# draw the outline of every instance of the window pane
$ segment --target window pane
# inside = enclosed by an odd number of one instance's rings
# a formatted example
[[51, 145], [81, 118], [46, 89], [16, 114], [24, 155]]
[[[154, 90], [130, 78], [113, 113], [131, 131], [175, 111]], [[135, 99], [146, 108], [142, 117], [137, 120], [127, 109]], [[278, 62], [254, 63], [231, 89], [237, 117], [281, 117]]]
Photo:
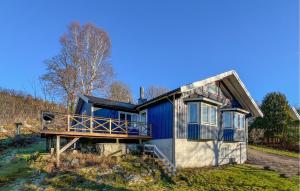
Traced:
[[189, 122], [192, 123], [197, 123], [197, 115], [198, 117], [197, 104], [195, 103], [189, 103], [188, 107], [189, 117]]
[[210, 124], [214, 125], [218, 124], [217, 123], [216, 119], [217, 111], [216, 107], [211, 106], [210, 109]]
[[120, 113], [120, 120], [125, 120], [125, 114], [124, 113]]
[[226, 128], [232, 128], [231, 125], [231, 112], [223, 112], [223, 127]]
[[141, 113], [141, 122], [146, 123], [146, 112], [142, 112], [144, 113]]
[[204, 104], [201, 104], [201, 119], [203, 120], [200, 120], [204, 123], [209, 123], [209, 119], [208, 110], [209, 109], [208, 105]]
[[239, 115], [236, 113], [234, 113], [234, 128], [238, 128], [239, 127], [238, 122], [239, 124]]
[[127, 114], [127, 119], [125, 120], [130, 121], [131, 121], [132, 117], [132, 115], [131, 114]]
[[245, 121], [244, 116], [245, 115], [240, 115], [240, 128], [244, 128]]
[[132, 114], [132, 121], [136, 122], [137, 120], [137, 115], [136, 114]]

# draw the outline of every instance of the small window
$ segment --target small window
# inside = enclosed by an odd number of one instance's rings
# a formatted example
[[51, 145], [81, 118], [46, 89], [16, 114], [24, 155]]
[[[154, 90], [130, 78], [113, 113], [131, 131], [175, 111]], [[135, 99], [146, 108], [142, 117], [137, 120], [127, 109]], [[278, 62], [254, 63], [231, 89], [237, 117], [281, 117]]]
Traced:
[[198, 105], [199, 104], [195, 103], [190, 102], [189, 104], [188, 102], [188, 122], [191, 123], [198, 123]]

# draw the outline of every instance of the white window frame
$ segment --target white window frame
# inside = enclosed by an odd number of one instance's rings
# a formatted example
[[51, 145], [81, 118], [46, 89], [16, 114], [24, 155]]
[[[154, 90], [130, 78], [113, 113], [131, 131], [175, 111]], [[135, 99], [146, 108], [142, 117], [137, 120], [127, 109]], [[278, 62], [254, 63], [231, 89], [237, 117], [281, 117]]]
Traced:
[[[201, 109], [200, 113], [201, 117], [201, 125], [203, 125], [216, 126], [214, 127], [218, 126], [218, 107], [213, 105], [202, 102], [201, 103]], [[202, 105], [206, 105], [208, 108], [208, 119], [209, 121], [207, 122], [203, 121], [202, 112]], [[215, 124], [211, 123], [211, 115], [210, 117], [211, 113], [211, 107], [214, 107], [216, 110], [215, 120], [216, 122]]]
[[[199, 123], [200, 111], [199, 106], [199, 102], [188, 102], [187, 107], [187, 114], [188, 120], [187, 120], [189, 124], [198, 124]], [[196, 104], [196, 109], [197, 113], [196, 117], [197, 115], [197, 121], [195, 122], [190, 122], [190, 112], [189, 108], [191, 104]]]
[[146, 123], [145, 121], [146, 125], [148, 123], [148, 119], [147, 115], [148, 117], [148, 113], [147, 109], [143, 110], [139, 112], [139, 117], [138, 118], [139, 122], [143, 122], [141, 120], [142, 113], [145, 113], [146, 115]]

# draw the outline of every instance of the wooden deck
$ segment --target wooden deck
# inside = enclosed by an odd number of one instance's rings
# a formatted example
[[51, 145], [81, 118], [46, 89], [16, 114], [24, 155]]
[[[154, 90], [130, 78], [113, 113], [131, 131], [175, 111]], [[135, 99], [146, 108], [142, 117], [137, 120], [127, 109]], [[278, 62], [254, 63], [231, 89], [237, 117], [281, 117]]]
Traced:
[[51, 113], [42, 113], [42, 128], [40, 132], [42, 137], [54, 136], [71, 137], [101, 138], [112, 139], [129, 139], [148, 140], [152, 138], [152, 132], [151, 125], [145, 123], [133, 121], [124, 121], [110, 118], [94, 117], [84, 115]]
[[50, 131], [46, 130], [44, 131], [40, 131], [42, 137], [54, 136], [71, 137], [77, 137], [82, 138], [80, 137], [89, 138], [96, 138], [113, 139], [135, 139], [148, 140], [152, 138], [151, 136], [141, 135], [136, 135], [118, 134], [99, 133], [77, 132], [67, 131]]

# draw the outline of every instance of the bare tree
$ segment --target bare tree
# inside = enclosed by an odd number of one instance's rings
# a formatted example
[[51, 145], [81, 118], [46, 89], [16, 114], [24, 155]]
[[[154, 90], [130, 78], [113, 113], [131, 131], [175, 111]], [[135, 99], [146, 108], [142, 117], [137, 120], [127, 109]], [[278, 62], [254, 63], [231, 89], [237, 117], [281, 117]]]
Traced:
[[62, 46], [61, 52], [56, 56], [53, 57], [45, 62], [47, 67], [47, 73], [42, 76], [42, 79], [48, 83], [56, 93], [62, 97], [65, 100], [70, 111], [74, 110], [75, 101], [77, 93], [92, 95], [96, 93], [101, 93], [110, 83], [114, 73], [112, 65], [109, 63], [110, 49], [111, 45], [110, 40], [106, 32], [98, 28], [92, 24], [86, 24], [81, 26], [79, 23], [72, 23], [69, 27], [67, 32], [61, 38], [60, 42]]
[[127, 85], [122, 82], [120, 82], [116, 81], [118, 82], [113, 82], [110, 86], [108, 93], [108, 98], [112, 100], [124, 102], [131, 102], [133, 101], [132, 96], [131, 90], [130, 89]]
[[169, 89], [166, 89], [168, 88], [153, 85], [149, 86], [147, 89], [146, 87], [145, 94], [145, 98], [149, 100], [150, 99], [152, 99], [169, 91]]

